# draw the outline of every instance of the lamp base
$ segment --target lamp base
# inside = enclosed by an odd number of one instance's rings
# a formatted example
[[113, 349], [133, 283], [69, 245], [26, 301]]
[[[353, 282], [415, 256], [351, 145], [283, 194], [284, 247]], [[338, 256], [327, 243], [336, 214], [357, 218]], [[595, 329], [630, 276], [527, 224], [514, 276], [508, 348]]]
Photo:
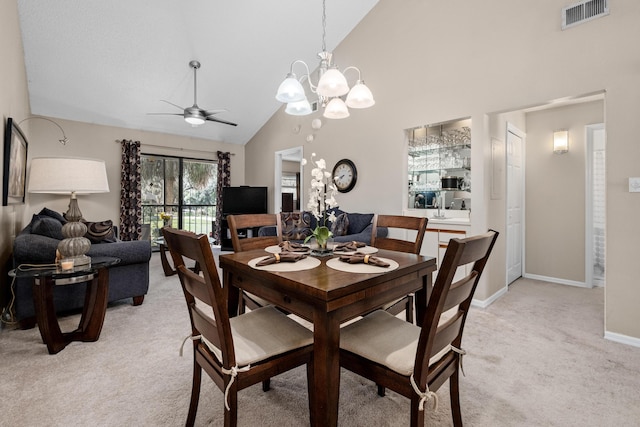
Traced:
[[68, 211], [66, 214], [67, 223], [62, 226], [62, 234], [65, 238], [58, 244], [58, 249], [63, 259], [74, 259], [74, 266], [85, 265], [91, 262], [90, 257], [83, 255], [90, 249], [91, 245], [90, 240], [83, 236], [87, 233], [87, 226], [81, 221], [82, 215], [79, 209], [75, 193], [72, 193]]

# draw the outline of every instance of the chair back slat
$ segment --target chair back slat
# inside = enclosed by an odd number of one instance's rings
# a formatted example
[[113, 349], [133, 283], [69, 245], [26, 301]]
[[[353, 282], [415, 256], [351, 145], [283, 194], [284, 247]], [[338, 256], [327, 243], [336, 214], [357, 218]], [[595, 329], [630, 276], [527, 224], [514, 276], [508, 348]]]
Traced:
[[222, 348], [222, 345], [218, 331], [217, 324], [210, 314], [208, 315], [198, 308], [191, 306], [191, 313], [194, 325], [201, 335], [218, 348]]
[[[373, 246], [380, 249], [392, 250], [409, 253], [419, 254], [421, 249], [428, 220], [426, 217], [418, 217], [395, 215], [381, 215], [375, 214], [373, 221], [373, 225], [371, 241]], [[416, 236], [414, 240], [406, 240], [390, 237], [378, 237], [378, 227], [385, 227], [391, 229], [400, 229], [410, 232], [415, 230]]]
[[455, 316], [444, 323], [438, 326], [436, 334], [433, 342], [433, 346], [431, 352], [431, 356], [436, 354], [446, 347], [451, 344], [460, 333], [464, 321], [463, 316], [457, 312]]
[[[234, 252], [240, 252], [255, 249], [259, 249], [274, 245], [278, 245], [282, 241], [281, 222], [280, 215], [270, 214], [243, 214], [241, 215], [231, 215], [227, 216]], [[264, 227], [267, 226], [276, 226], [276, 236], [259, 236], [243, 238], [241, 239], [239, 235], [239, 230], [253, 228]]]
[[[218, 347], [222, 353], [223, 360], [219, 361], [225, 366], [235, 366], [235, 356], [227, 307], [226, 293], [222, 287], [207, 235], [197, 235], [191, 232], [164, 227], [162, 232], [174, 262], [188, 307], [193, 335], [201, 335]], [[201, 274], [197, 274], [185, 266], [185, 257], [197, 262], [201, 270]], [[212, 307], [213, 314], [209, 315], [196, 306], [196, 299]]]
[[468, 298], [474, 289], [475, 278], [477, 275], [477, 271], [471, 271], [473, 272], [462, 279], [451, 285], [450, 289], [445, 301], [443, 308], [443, 313], [454, 307], [459, 305]]
[[[460, 348], [464, 324], [473, 295], [492, 249], [498, 236], [498, 232], [491, 230], [484, 234], [463, 239], [451, 239], [444, 256], [428, 304], [419, 339], [414, 368], [415, 378], [421, 388], [426, 383], [430, 358], [449, 345]], [[473, 262], [470, 274], [454, 283], [453, 282], [457, 269]], [[450, 309], [456, 310], [452, 317], [440, 324], [442, 313]]]
[[186, 291], [194, 297], [209, 304], [210, 296], [208, 286], [203, 277], [197, 275], [190, 270], [183, 266], [180, 266], [185, 270], [182, 272], [184, 284], [183, 285], [186, 289]]

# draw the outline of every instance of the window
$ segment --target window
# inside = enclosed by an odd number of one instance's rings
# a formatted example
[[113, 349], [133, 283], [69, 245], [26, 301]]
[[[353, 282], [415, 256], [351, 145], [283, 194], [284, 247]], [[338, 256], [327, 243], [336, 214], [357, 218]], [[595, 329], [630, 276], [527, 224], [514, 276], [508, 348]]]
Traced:
[[173, 227], [212, 236], [216, 212], [217, 162], [208, 160], [193, 159], [141, 154], [143, 224], [149, 224], [152, 243], [160, 236], [159, 229], [165, 224], [160, 214], [165, 213], [172, 217], [167, 221]]

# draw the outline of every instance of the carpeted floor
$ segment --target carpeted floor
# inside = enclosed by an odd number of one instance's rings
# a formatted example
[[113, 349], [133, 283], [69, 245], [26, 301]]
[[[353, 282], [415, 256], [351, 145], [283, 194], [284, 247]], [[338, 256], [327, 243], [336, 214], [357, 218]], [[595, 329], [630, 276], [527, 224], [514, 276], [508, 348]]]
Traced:
[[[463, 344], [468, 353], [464, 360], [466, 376], [461, 378], [461, 398], [464, 423], [471, 426], [640, 426], [640, 349], [603, 340], [603, 288], [585, 289], [522, 279], [512, 285], [506, 295], [486, 309], [473, 308], [468, 319]], [[191, 383], [191, 350], [187, 345], [184, 358], [177, 356], [181, 341], [189, 332], [188, 318], [177, 276], [163, 277], [157, 253], [152, 258], [150, 290], [142, 306], [134, 307], [127, 302], [110, 305], [100, 339], [94, 343], [73, 343], [57, 355], [48, 355], [37, 328], [25, 331], [6, 328], [0, 332], [0, 375], [3, 392], [0, 396], [0, 426], [181, 426], [186, 419]], [[272, 390], [265, 394], [258, 385], [239, 393], [239, 426], [303, 426], [309, 423], [305, 369], [299, 368], [272, 379]], [[344, 426], [408, 426], [409, 401], [390, 391], [384, 399], [377, 396], [375, 385], [343, 370], [341, 380], [339, 423]], [[202, 426], [222, 426], [223, 395], [205, 375], [196, 424]], [[429, 415], [428, 425], [451, 426], [447, 386], [439, 390], [440, 404], [437, 412]], [[62, 319], [63, 329], [74, 329], [80, 316], [73, 315]]]

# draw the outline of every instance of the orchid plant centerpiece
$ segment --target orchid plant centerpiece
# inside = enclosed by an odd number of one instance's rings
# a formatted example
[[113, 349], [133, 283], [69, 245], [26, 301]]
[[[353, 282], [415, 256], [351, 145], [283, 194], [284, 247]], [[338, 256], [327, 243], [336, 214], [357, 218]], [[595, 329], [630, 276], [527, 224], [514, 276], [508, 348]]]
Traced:
[[[326, 249], [328, 239], [333, 236], [327, 224], [336, 220], [335, 212], [330, 209], [337, 208], [337, 203], [335, 196], [337, 190], [333, 182], [332, 173], [326, 170], [326, 163], [324, 159], [320, 159], [314, 161], [316, 154], [312, 152], [311, 161], [315, 166], [311, 172], [312, 177], [310, 187], [309, 199], [307, 205], [307, 209], [313, 214], [317, 221], [317, 226], [312, 231], [312, 235], [305, 238], [305, 243], [314, 236], [318, 245], [322, 249]], [[307, 163], [303, 158], [303, 165]]]

